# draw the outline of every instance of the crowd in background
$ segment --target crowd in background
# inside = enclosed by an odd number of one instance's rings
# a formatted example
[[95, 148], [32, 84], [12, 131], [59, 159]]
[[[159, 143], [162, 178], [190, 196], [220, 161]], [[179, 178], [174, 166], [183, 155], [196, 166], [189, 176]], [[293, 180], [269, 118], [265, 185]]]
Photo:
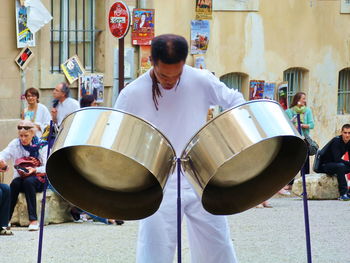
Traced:
[[[18, 136], [9, 143], [7, 147], [0, 152], [0, 169], [3, 173], [9, 169], [8, 160], [14, 164], [14, 175], [10, 185], [0, 183], [0, 235], [12, 235], [13, 233], [10, 228], [10, 221], [20, 192], [24, 193], [27, 202], [29, 221], [28, 230], [33, 231], [38, 230], [38, 220], [36, 210], [36, 193], [43, 191], [46, 179], [45, 174], [45, 167], [48, 149], [47, 142], [51, 119], [53, 124], [59, 127], [66, 116], [80, 108], [92, 106], [98, 106], [93, 95], [85, 95], [81, 98], [80, 103], [76, 100], [70, 97], [70, 90], [68, 84], [64, 83], [59, 83], [53, 91], [53, 104], [50, 110], [44, 105], [39, 102], [40, 95], [38, 90], [34, 88], [27, 89], [24, 94], [27, 104], [20, 116], [22, 120], [17, 124]], [[300, 121], [301, 135], [310, 134], [310, 130], [314, 128], [314, 121], [311, 108], [307, 106], [306, 94], [302, 92], [298, 92], [293, 98], [290, 106], [286, 112], [292, 123], [298, 128], [297, 114], [300, 116]], [[114, 219], [106, 219], [88, 213], [72, 205], [71, 212], [72, 217], [75, 222], [80, 222], [92, 220], [99, 221], [108, 224], [116, 224], [120, 225], [124, 223], [123, 221]], [[293, 180], [277, 193], [282, 195], [290, 195], [290, 191], [294, 180]], [[309, 156], [305, 164], [305, 172], [307, 175], [310, 171]], [[266, 201], [256, 207], [272, 207], [268, 201]], [[342, 200], [349, 199], [345, 197], [347, 193], [340, 189]], [[209, 110], [208, 121], [212, 118], [212, 111]], [[344, 177], [344, 172], [341, 170], [339, 178]], [[337, 170], [327, 171], [337, 174]], [[344, 180], [340, 179], [344, 189]]]
[[[0, 172], [7, 172], [10, 168], [8, 163], [13, 163], [13, 179], [9, 185], [0, 182], [0, 235], [13, 235], [11, 228], [11, 218], [15, 208], [20, 192], [24, 193], [27, 204], [29, 222], [28, 231], [37, 231], [39, 227], [37, 214], [36, 193], [43, 191], [45, 186], [48, 184], [50, 189], [55, 191], [53, 187], [46, 182], [46, 177], [45, 168], [48, 152], [48, 145], [50, 126], [52, 126], [51, 130], [58, 129], [65, 117], [82, 107], [97, 106], [96, 100], [93, 95], [83, 95], [80, 102], [70, 97], [70, 90], [68, 84], [64, 83], [60, 83], [53, 89], [53, 102], [50, 110], [44, 105], [39, 102], [40, 95], [38, 90], [32, 87], [26, 90], [24, 94], [27, 104], [21, 115], [21, 119], [17, 124], [18, 136], [11, 141], [6, 148], [0, 152]], [[96, 216], [86, 212], [72, 205], [70, 210], [73, 222], [81, 222], [94, 220], [108, 224], [115, 224], [120, 225], [124, 223], [123, 221], [114, 219], [107, 219]]]

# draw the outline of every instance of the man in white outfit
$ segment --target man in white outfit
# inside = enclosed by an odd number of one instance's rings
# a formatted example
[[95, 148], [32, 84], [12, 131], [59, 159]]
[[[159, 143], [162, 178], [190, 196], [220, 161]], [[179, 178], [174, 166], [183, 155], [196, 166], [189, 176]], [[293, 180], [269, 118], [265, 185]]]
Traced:
[[[179, 157], [192, 136], [205, 124], [208, 108], [212, 105], [221, 105], [224, 109], [244, 103], [243, 94], [228, 88], [209, 71], [197, 69], [185, 65], [188, 49], [188, 43], [182, 36], [167, 34], [153, 38], [151, 46], [151, 59], [153, 67], [122, 90], [114, 107], [142, 118], [156, 126], [170, 141]], [[190, 245], [192, 262], [204, 263], [220, 263], [237, 262], [226, 217], [213, 215], [204, 210], [200, 200], [188, 182], [186, 178], [182, 176], [181, 181], [181, 196], [182, 202], [181, 217], [185, 216], [188, 228], [188, 236]], [[137, 252], [137, 262], [147, 262], [172, 263], [177, 243], [177, 210], [176, 206], [177, 194], [176, 172], [170, 176], [166, 185], [162, 204], [156, 213], [140, 222]]]

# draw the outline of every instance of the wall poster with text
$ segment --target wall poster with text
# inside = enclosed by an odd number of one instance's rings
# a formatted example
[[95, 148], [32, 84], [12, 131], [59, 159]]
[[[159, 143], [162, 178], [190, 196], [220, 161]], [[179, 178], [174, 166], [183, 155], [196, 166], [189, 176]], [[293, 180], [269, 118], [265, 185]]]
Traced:
[[200, 54], [196, 54], [198, 55], [193, 55], [194, 59], [194, 67], [197, 68], [202, 69], [206, 69], [205, 59], [204, 55]]
[[263, 97], [264, 89], [264, 85], [265, 81], [263, 80], [252, 80], [250, 81], [249, 90], [249, 100], [251, 100], [262, 99]]
[[140, 46], [140, 75], [143, 74], [149, 70], [152, 66], [150, 58], [151, 52], [151, 47], [149, 46]]
[[283, 82], [278, 85], [277, 96], [277, 98], [279, 103], [285, 111], [286, 110], [287, 110], [289, 106], [288, 103], [288, 82]]
[[264, 84], [263, 99], [275, 100], [275, 93], [276, 83], [265, 82]]
[[210, 32], [209, 20], [192, 20], [191, 23], [191, 54], [205, 54], [208, 48]]
[[94, 73], [90, 74], [85, 74], [80, 76], [79, 79], [79, 100], [84, 95], [93, 95], [97, 103], [103, 103], [104, 101], [104, 86], [103, 81], [104, 75], [100, 73]]
[[132, 44], [135, 45], [151, 45], [151, 41], [154, 37], [154, 13], [155, 15], [154, 9], [133, 9], [133, 13], [132, 36]]
[[81, 63], [77, 55], [74, 55], [61, 64], [61, 68], [66, 77], [70, 84], [77, 80], [79, 76], [84, 74], [85, 72], [84, 68]]
[[24, 6], [22, 6], [18, 0], [16, 0], [16, 28], [17, 44], [17, 48], [23, 48], [27, 46], [32, 47], [36, 46], [35, 45], [35, 35], [31, 32], [27, 26], [27, 22], [28, 8]]
[[212, 18], [212, 0], [196, 0], [196, 20], [211, 20]]

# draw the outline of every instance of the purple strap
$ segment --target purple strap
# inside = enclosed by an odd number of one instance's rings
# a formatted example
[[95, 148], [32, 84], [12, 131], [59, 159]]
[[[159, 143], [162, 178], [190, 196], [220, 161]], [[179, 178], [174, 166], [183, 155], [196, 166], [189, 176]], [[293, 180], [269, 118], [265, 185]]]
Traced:
[[[46, 203], [46, 192], [48, 184], [48, 180], [46, 175], [44, 186], [43, 193], [41, 210], [40, 223], [39, 241], [38, 246], [38, 253], [37, 262], [40, 263], [41, 263], [42, 251], [43, 236], [44, 226], [45, 205]], [[53, 144], [54, 141], [53, 134], [54, 125], [53, 127], [53, 122], [51, 119], [50, 124], [50, 128], [48, 137], [48, 141], [47, 160], [50, 154], [50, 150]]]
[[181, 263], [181, 220], [181, 159], [179, 158], [177, 158], [177, 236], [178, 246], [177, 244], [178, 252], [178, 263]]
[[[303, 194], [304, 213], [305, 229], [306, 238], [307, 256], [307, 261], [308, 263], [312, 263], [311, 244], [310, 234], [309, 219], [308, 206], [307, 191], [306, 187], [305, 170], [305, 165], [304, 165], [301, 170], [302, 183], [303, 187], [303, 191], [302, 196]], [[302, 133], [300, 117], [300, 114], [297, 114], [298, 130], [301, 135]], [[309, 157], [310, 156], [306, 157], [309, 158]]]

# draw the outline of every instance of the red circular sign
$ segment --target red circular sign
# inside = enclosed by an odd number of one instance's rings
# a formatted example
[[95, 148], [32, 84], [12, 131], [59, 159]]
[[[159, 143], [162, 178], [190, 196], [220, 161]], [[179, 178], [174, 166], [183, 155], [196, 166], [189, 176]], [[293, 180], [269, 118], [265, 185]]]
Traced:
[[126, 4], [125, 4], [121, 1], [116, 1], [111, 7], [109, 12], [108, 21], [109, 27], [111, 32], [113, 36], [119, 39], [124, 37], [127, 33], [129, 29], [130, 25], [130, 13], [128, 8]]

